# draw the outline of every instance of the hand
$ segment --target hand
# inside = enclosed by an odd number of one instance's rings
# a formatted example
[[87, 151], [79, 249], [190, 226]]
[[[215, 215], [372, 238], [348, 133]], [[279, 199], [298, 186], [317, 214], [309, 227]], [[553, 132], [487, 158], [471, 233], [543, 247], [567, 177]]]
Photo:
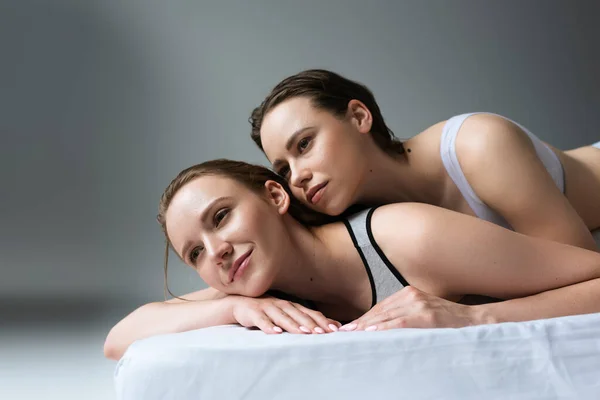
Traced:
[[364, 330], [369, 331], [402, 328], [444, 328], [451, 327], [455, 328], [480, 324], [480, 320], [473, 307], [452, 302], [426, 293], [412, 286], [407, 286], [376, 305], [366, 313], [354, 321], [341, 327], [340, 331]]
[[234, 319], [243, 326], [248, 327], [256, 327], [266, 333], [281, 333], [285, 331], [292, 333], [327, 333], [337, 331], [341, 324], [337, 321], [326, 318], [322, 313], [307, 308], [301, 305], [285, 300], [278, 299], [273, 297], [250, 298], [246, 297], [236, 297], [233, 304], [232, 311]]

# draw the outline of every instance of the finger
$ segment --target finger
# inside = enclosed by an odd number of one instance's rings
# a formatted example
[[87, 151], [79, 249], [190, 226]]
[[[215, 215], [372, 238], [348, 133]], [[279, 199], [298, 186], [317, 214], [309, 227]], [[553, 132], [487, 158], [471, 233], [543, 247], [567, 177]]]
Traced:
[[[338, 330], [341, 325], [339, 322], [328, 318], [319, 311], [309, 309], [303, 306], [298, 304], [292, 303], [295, 308], [307, 315], [311, 317], [314, 322], [325, 332], [334, 332]], [[317, 333], [323, 333], [318, 331], [317, 331]]]
[[[307, 333], [325, 333], [325, 331], [312, 316], [312, 315], [296, 307], [295, 303], [288, 303], [282, 306], [282, 308], [287, 314], [300, 324], [300, 329]], [[327, 324], [324, 325], [327, 327]]]
[[396, 318], [379, 323], [373, 324], [365, 330], [374, 331], [380, 331], [393, 329], [414, 328], [424, 328], [428, 327], [424, 324], [424, 320], [416, 315], [406, 316]]
[[387, 297], [382, 301], [376, 304], [370, 311], [377, 313], [400, 307], [405, 307], [410, 305], [421, 300], [423, 296], [423, 292], [417, 289], [413, 286], [407, 286], [398, 291], [392, 295]]
[[342, 331], [352, 331], [357, 329], [358, 324], [364, 316], [364, 315], [359, 318], [352, 321], [348, 322], [340, 327], [339, 330]]
[[359, 319], [356, 324], [357, 324], [356, 330], [367, 330], [365, 329], [374, 330], [371, 327], [405, 316], [406, 312], [402, 306], [395, 308], [364, 316]]
[[284, 330], [291, 333], [301, 334], [310, 333], [302, 330], [301, 327], [301, 323], [291, 316], [283, 309], [275, 305], [271, 305], [263, 309], [265, 313], [276, 325], [280, 327]]
[[409, 310], [422, 296], [422, 292], [410, 286], [400, 290], [377, 304], [359, 318], [341, 327], [340, 330], [346, 331], [357, 330], [361, 330], [378, 323], [381, 323], [387, 319], [392, 319], [402, 314], [408, 314]]
[[273, 323], [273, 322], [266, 314], [258, 312], [253, 319], [253, 324], [262, 331], [268, 334], [278, 334], [283, 332], [282, 328]]
[[378, 303], [360, 317], [340, 327], [340, 330], [345, 331], [350, 331], [357, 330], [359, 326], [364, 326], [364, 322], [369, 320], [380, 313], [384, 311], [382, 304], [384, 303]]
[[360, 317], [340, 327], [341, 332], [342, 331], [351, 331], [356, 330], [360, 327], [364, 326], [365, 321], [368, 321], [372, 319], [376, 314], [377, 316], [377, 310], [373, 309], [371, 309]]
[[342, 325], [339, 321], [328, 318], [327, 319], [328, 323], [328, 327], [330, 328], [332, 332], [336, 332], [339, 331], [339, 330]]

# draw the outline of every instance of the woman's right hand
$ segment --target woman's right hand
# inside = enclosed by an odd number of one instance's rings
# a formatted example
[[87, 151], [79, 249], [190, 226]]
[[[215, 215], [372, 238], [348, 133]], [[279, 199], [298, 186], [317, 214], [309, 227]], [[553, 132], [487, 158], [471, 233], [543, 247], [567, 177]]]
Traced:
[[262, 297], [258, 298], [236, 297], [233, 301], [232, 311], [234, 319], [241, 325], [247, 327], [256, 327], [268, 334], [276, 334], [285, 331], [292, 333], [304, 334], [315, 333], [327, 333], [337, 331], [341, 324], [337, 321], [327, 318], [320, 312], [309, 309], [299, 304], [273, 297]]

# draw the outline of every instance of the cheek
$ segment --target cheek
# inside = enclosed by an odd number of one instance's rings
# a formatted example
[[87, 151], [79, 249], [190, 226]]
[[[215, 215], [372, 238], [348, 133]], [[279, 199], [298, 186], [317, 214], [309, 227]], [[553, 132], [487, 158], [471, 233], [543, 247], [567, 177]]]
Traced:
[[278, 238], [280, 237], [281, 233], [280, 225], [277, 220], [269, 216], [262, 216], [264, 217], [257, 221], [258, 231], [254, 237], [256, 245], [260, 247], [261, 252], [263, 256], [268, 258], [272, 254], [273, 250], [278, 244]]
[[303, 202], [304, 202], [304, 194], [303, 189], [292, 185], [290, 185], [290, 189], [294, 197]]
[[245, 205], [236, 208], [230, 216], [225, 226], [221, 227], [221, 236], [223, 240], [226, 240], [232, 244], [236, 250], [238, 245], [254, 241], [256, 236], [260, 231], [260, 219], [257, 215], [257, 210], [251, 205]]
[[244, 246], [239, 250], [245, 250], [247, 244], [253, 243], [259, 246], [264, 253], [263, 246], [268, 248], [272, 245], [272, 241], [276, 236], [278, 231], [277, 220], [279, 217], [276, 211], [262, 200], [257, 200], [237, 209], [235, 217], [230, 222], [227, 227], [227, 236], [235, 248], [239, 245]]
[[260, 238], [261, 232], [261, 226], [263, 225], [264, 217], [257, 207], [248, 207], [244, 209], [240, 209], [235, 222], [230, 225], [232, 237], [236, 237], [236, 242], [246, 243], [244, 242], [253, 242]]
[[260, 258], [260, 262], [265, 264], [267, 269], [272, 269], [273, 262], [278, 259], [278, 253], [287, 234], [285, 225], [283, 221], [283, 217], [276, 212], [272, 210], [270, 213], [263, 213], [257, 221], [258, 230], [256, 233], [254, 242], [259, 251], [258, 257]]
[[356, 155], [356, 151], [350, 144], [348, 140], [344, 140], [340, 137], [340, 133], [333, 133], [325, 135], [316, 142], [314, 147], [314, 151], [311, 158], [315, 169], [320, 169], [324, 171], [339, 170], [347, 167], [347, 164], [351, 164]]
[[218, 276], [214, 270], [212, 271], [207, 268], [202, 268], [197, 270], [196, 271], [200, 278], [209, 286], [222, 292], [223, 286]]

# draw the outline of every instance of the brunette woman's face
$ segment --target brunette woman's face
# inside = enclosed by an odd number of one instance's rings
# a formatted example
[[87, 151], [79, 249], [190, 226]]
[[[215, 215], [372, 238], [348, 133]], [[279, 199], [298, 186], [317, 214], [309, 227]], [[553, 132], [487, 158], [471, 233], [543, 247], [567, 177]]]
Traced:
[[355, 202], [358, 196], [365, 169], [366, 159], [364, 152], [364, 141], [371, 138], [363, 134], [371, 131], [371, 115], [361, 103], [353, 100], [349, 104], [347, 115], [342, 119], [325, 110], [315, 108], [308, 97], [295, 97], [282, 102], [266, 114], [263, 120], [261, 130], [261, 139], [264, 151], [276, 172], [287, 179], [294, 196], [314, 210], [331, 215], [339, 215]]

